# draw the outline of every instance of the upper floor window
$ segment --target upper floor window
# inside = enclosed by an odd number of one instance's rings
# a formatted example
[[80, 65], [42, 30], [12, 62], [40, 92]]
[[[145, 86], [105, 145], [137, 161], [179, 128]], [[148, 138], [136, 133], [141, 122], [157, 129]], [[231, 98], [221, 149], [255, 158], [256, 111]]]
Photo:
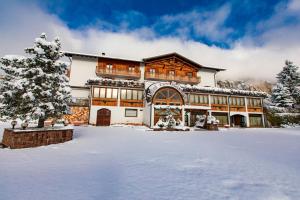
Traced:
[[219, 104], [226, 105], [227, 103], [227, 97], [225, 96], [211, 96], [211, 104]]
[[149, 72], [150, 72], [151, 75], [154, 75], [155, 73], [155, 69], [154, 68], [150, 68]]
[[103, 88], [95, 87], [93, 91], [93, 97], [98, 98], [108, 98], [117, 99], [118, 97], [118, 89], [114, 88]]
[[188, 78], [192, 78], [193, 77], [193, 73], [191, 72], [187, 72], [187, 74], [186, 74]]
[[122, 89], [121, 90], [121, 99], [128, 100], [142, 100], [143, 96], [143, 91], [138, 90]]
[[112, 72], [113, 69], [113, 65], [111, 64], [107, 64], [106, 66], [106, 70], [110, 72]]
[[245, 101], [244, 97], [231, 97], [230, 100], [230, 105], [237, 106], [244, 106], [245, 105]]
[[175, 76], [175, 72], [176, 71], [172, 70], [168, 72], [168, 74], [170, 77], [174, 77]]
[[247, 99], [248, 103], [248, 106], [251, 107], [261, 107], [261, 99], [257, 98], [249, 98]]
[[129, 66], [128, 70], [130, 74], [131, 73], [134, 73], [135, 69], [135, 67], [133, 66]]
[[190, 94], [190, 98], [189, 99], [191, 104], [208, 104], [208, 95], [202, 95]]

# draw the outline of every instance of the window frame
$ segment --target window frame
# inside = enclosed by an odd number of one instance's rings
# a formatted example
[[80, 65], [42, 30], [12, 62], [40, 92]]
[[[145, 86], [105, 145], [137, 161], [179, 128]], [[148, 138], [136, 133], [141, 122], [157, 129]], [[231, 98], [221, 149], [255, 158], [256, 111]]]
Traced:
[[[125, 109], [125, 117], [138, 117], [138, 109], [126, 108]], [[129, 116], [127, 115], [127, 111], [135, 111], [135, 116]]]

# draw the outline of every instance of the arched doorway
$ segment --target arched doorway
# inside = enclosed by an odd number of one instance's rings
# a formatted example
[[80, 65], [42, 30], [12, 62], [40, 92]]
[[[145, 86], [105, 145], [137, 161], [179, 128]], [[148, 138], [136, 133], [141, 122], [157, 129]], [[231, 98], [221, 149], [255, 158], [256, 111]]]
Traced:
[[109, 126], [110, 124], [111, 115], [111, 111], [107, 109], [104, 108], [97, 111], [97, 120], [96, 125], [99, 126]]
[[175, 120], [178, 120], [183, 121], [182, 116], [182, 111], [181, 107], [184, 103], [183, 99], [180, 93], [175, 88], [169, 87], [165, 87], [160, 89], [154, 94], [152, 101], [152, 103], [155, 107], [154, 112], [154, 125], [160, 120], [158, 119], [163, 119], [167, 117], [168, 115], [172, 115]]
[[242, 115], [236, 114], [234, 115], [232, 115], [231, 118], [231, 126], [236, 127], [245, 127], [247, 126], [246, 121], [246, 117]]

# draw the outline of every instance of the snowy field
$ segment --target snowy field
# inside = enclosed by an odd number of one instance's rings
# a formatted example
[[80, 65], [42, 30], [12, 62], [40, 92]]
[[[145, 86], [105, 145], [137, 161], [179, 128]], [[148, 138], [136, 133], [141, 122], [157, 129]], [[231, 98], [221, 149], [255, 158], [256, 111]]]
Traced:
[[94, 127], [75, 127], [75, 140], [62, 144], [52, 145], [45, 147], [18, 150], [0, 149], [0, 199], [11, 200], [43, 199], [102, 200], [191, 200], [221, 200], [300, 200], [300, 129], [234, 129], [215, 132], [156, 132], [148, 131], [142, 127], [108, 127], [104, 128]]

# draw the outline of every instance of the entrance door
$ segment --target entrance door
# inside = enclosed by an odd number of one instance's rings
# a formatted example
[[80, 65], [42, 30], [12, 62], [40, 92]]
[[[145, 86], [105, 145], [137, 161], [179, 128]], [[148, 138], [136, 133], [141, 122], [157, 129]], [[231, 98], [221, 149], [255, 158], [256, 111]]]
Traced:
[[97, 111], [97, 121], [96, 125], [99, 126], [108, 126], [110, 125], [111, 111], [107, 109], [101, 109]]
[[241, 115], [234, 115], [232, 116], [231, 117], [231, 124], [234, 126], [243, 127], [247, 126], [246, 125], [245, 117]]

